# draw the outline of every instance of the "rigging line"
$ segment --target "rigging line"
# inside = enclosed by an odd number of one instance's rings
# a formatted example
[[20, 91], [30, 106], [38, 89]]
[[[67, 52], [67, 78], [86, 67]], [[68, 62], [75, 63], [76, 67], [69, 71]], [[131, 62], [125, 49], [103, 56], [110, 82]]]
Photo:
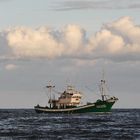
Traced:
[[101, 96], [96, 92], [95, 92], [90, 88], [87, 86], [84, 87], [86, 88], [91, 92], [92, 92], [99, 97]]
[[42, 88], [45, 90], [45, 93], [47, 96], [49, 100], [49, 95], [46, 90], [46, 86]]
[[54, 89], [51, 90], [58, 94], [60, 94], [62, 93]]

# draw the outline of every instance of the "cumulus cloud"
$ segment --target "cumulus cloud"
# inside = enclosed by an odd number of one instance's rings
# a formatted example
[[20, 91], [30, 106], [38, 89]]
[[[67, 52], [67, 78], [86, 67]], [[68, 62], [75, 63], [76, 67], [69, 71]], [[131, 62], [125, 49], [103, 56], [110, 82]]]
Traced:
[[105, 27], [106, 29], [111, 31], [112, 33], [113, 34], [121, 37], [124, 43], [124, 44], [121, 49], [120, 52], [121, 50], [120, 54], [124, 55], [128, 55], [130, 56], [130, 55], [136, 58], [137, 58], [140, 53], [140, 26], [134, 24], [133, 20], [129, 17], [123, 17], [118, 20], [113, 22], [114, 23], [107, 24]]
[[42, 27], [34, 29], [25, 27], [17, 27], [9, 29], [4, 32], [5, 40], [7, 40], [8, 48], [12, 51], [11, 56], [22, 59], [39, 58], [55, 59], [58, 58], [66, 58], [91, 59], [95, 60], [104, 58], [115, 61], [125, 61], [140, 60], [140, 26], [134, 24], [133, 20], [129, 17], [123, 17], [119, 19], [110, 23], [105, 24], [101, 29], [101, 30], [92, 35], [87, 37], [87, 33], [86, 30], [77, 25], [67, 25], [61, 29], [57, 30], [47, 27]]
[[9, 31], [8, 30], [7, 38], [9, 46], [13, 51], [14, 55], [15, 55], [18, 57], [45, 57], [52, 58], [61, 55], [61, 52], [63, 48], [62, 44], [52, 35], [52, 31], [49, 29], [45, 27], [42, 27], [37, 29], [33, 29], [25, 27], [18, 27], [14, 28]]

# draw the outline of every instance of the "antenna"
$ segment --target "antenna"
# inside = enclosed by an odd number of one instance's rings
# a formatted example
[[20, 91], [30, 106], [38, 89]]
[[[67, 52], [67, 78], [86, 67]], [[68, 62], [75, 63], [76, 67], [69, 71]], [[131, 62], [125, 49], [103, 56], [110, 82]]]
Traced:
[[103, 67], [102, 74], [102, 80], [105, 80], [105, 71]]

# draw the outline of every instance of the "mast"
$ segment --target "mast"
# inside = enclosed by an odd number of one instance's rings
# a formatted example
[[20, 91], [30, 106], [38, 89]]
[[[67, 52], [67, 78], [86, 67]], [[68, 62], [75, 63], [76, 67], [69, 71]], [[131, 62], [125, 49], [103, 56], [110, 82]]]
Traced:
[[50, 108], [52, 107], [52, 97], [51, 93], [52, 89], [56, 86], [52, 86], [49, 82], [49, 85], [45, 87], [48, 88], [50, 96], [49, 100]]
[[101, 80], [100, 89], [103, 102], [104, 101], [105, 93], [105, 80]]
[[104, 70], [103, 68], [102, 79], [100, 85], [100, 89], [101, 95], [103, 102], [105, 100], [106, 94], [105, 92], [106, 90], [105, 91], [106, 87], [105, 74]]

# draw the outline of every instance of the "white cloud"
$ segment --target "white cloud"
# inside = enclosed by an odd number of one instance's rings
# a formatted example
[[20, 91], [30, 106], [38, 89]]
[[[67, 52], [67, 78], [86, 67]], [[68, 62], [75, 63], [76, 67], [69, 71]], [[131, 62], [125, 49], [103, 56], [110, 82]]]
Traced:
[[72, 55], [74, 52], [78, 52], [77, 53], [82, 49], [83, 45], [84, 37], [85, 33], [83, 29], [82, 30], [79, 26], [73, 25], [70, 25], [66, 26], [63, 30], [63, 37], [64, 41], [63, 43], [66, 47], [65, 53], [68, 54]]
[[76, 54], [74, 53], [81, 51], [83, 43], [84, 35], [84, 30], [79, 27], [80, 26], [74, 25], [68, 25], [60, 31], [55, 31], [46, 27], [41, 27], [37, 29], [33, 29], [24, 27], [17, 27], [12, 29], [8, 31], [7, 35], [7, 39], [9, 46], [12, 50], [15, 56], [20, 58], [20, 57], [24, 58], [25, 57], [32, 58], [41, 57], [49, 58], [49, 59], [62, 56], [66, 56], [68, 57], [74, 55]]
[[52, 58], [61, 55], [61, 51], [63, 50], [63, 47], [61, 43], [60, 44], [52, 34], [51, 36], [52, 31], [47, 28], [44, 27], [36, 29], [32, 29], [24, 27], [18, 27], [10, 30], [7, 35], [7, 38], [9, 45], [13, 51], [14, 54], [19, 57], [45, 57]]
[[107, 29], [113, 31], [111, 32], [122, 37], [126, 43], [133, 44], [140, 43], [140, 38], [139, 40], [140, 34], [140, 26], [135, 25], [131, 18], [129, 17], [125, 17], [121, 18], [119, 20], [115, 21], [110, 24], [108, 24], [105, 26]]
[[12, 28], [8, 30], [4, 33], [9, 49], [13, 52], [10, 54], [16, 58], [26, 59], [35, 58], [45, 58], [49, 59], [64, 58], [94, 59], [92, 60], [100, 59], [104, 58], [117, 61], [129, 61], [140, 60], [140, 26], [134, 24], [133, 20], [129, 17], [122, 17], [122, 18], [107, 24], [102, 27], [100, 31], [88, 37], [86, 35], [86, 30], [82, 28], [77, 25], [68, 25], [63, 28], [59, 30], [55, 30], [51, 28], [46, 27], [42, 27], [35, 29], [24, 27], [18, 27]]
[[14, 64], [7, 64], [5, 67], [6, 70], [13, 70], [17, 68], [18, 67]]

